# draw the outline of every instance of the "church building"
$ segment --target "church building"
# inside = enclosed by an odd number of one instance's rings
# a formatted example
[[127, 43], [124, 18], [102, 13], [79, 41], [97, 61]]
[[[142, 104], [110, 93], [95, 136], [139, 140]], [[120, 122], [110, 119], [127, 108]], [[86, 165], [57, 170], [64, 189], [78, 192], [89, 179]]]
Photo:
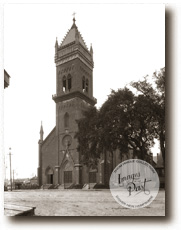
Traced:
[[72, 188], [81, 188], [87, 185], [93, 185], [94, 186], [98, 184], [108, 185], [110, 176], [113, 169], [122, 161], [133, 157], [132, 150], [121, 157], [120, 156], [120, 150], [115, 151], [113, 156], [108, 153], [102, 155], [97, 166], [93, 168], [81, 164], [79, 151], [77, 151], [78, 141], [74, 136], [78, 130], [77, 120], [83, 117], [82, 112], [89, 107], [95, 105], [97, 101], [93, 96], [93, 70], [94, 66], [93, 57], [93, 51], [92, 46], [88, 49], [81, 35], [75, 22], [75, 18], [73, 18], [73, 24], [60, 45], [59, 45], [57, 39], [55, 45], [56, 82], [56, 94], [52, 96], [52, 98], [56, 105], [56, 125], [45, 139], [43, 139], [43, 133], [44, 135], [42, 124], [40, 129], [39, 152], [38, 179], [39, 186], [53, 185], [53, 187]]

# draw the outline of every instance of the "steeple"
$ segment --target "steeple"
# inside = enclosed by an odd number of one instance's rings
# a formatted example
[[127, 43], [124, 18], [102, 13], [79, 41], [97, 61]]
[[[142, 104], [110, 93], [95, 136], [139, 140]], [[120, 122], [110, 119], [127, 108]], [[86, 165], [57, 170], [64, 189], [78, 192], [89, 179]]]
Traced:
[[88, 49], [80, 33], [76, 24], [75, 23], [76, 20], [74, 16], [73, 20], [73, 23], [71, 28], [68, 31], [60, 45], [60, 48], [62, 48], [67, 45], [72, 44], [70, 43], [76, 42], [76, 44], [80, 43], [88, 52]]
[[44, 131], [43, 130], [42, 121], [41, 121], [40, 134], [40, 141], [43, 141], [43, 137]]
[[56, 94], [51, 98], [57, 103], [67, 100], [75, 98], [80, 98], [86, 102], [92, 105], [96, 104], [96, 100], [93, 96], [93, 68], [94, 68], [92, 44], [89, 50], [84, 41], [82, 36], [77, 27], [75, 18], [75, 14], [73, 14], [73, 23], [65, 36], [60, 44], [56, 41], [55, 46], [58, 49], [55, 49], [56, 76], [57, 81], [56, 90]]

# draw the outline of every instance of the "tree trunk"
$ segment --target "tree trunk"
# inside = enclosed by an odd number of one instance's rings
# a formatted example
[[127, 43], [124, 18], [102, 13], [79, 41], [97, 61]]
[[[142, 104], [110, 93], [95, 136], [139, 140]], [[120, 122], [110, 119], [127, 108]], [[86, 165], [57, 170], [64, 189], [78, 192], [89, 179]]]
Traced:
[[114, 161], [113, 163], [114, 159], [114, 153], [113, 155], [114, 152], [113, 151], [111, 152], [112, 156], [112, 173], [114, 169]]
[[165, 140], [164, 136], [163, 131], [161, 131], [159, 137], [160, 135], [160, 148], [163, 160], [163, 164], [165, 168], [165, 148], [164, 143], [165, 145]]
[[144, 160], [145, 157], [144, 148], [143, 146], [138, 147], [140, 148], [140, 156], [141, 160]]
[[108, 179], [107, 170], [107, 153], [105, 149], [103, 150], [104, 152], [104, 184], [107, 185], [108, 184], [107, 177]]

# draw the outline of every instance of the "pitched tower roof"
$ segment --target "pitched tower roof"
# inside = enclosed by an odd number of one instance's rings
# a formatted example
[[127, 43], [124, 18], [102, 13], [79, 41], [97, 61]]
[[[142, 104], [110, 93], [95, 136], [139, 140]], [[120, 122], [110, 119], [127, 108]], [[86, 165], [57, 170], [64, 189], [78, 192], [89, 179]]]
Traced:
[[[73, 18], [73, 23], [60, 45], [58, 45], [57, 38], [55, 44], [55, 62], [57, 69], [57, 94], [53, 95], [53, 99], [56, 103], [75, 98], [80, 98], [91, 105], [95, 105], [96, 100], [93, 96], [93, 88], [92, 84], [93, 82], [93, 78], [92, 74], [94, 66], [93, 55], [93, 51], [92, 46], [88, 49], [81, 35], [75, 22], [75, 18]], [[82, 82], [81, 77], [86, 77], [86, 81], [82, 88]]]
[[74, 17], [73, 19], [73, 23], [71, 29], [70, 28], [63, 40], [60, 46], [61, 46], [61, 47], [73, 42], [77, 40], [78, 38], [78, 40], [85, 49], [88, 49], [79, 31], [78, 32], [78, 27], [76, 26], [75, 21], [76, 21]]

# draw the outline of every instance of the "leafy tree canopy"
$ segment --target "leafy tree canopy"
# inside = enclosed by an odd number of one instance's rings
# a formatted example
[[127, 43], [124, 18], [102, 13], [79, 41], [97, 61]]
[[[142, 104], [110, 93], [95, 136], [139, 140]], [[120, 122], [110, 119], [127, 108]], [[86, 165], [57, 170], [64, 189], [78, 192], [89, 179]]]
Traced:
[[152, 123], [151, 123], [154, 129], [154, 130], [153, 134], [155, 138], [159, 139], [160, 143], [160, 147], [164, 162], [165, 160], [165, 68], [163, 68], [158, 71], [154, 72], [152, 78], [154, 84], [152, 84], [148, 81], [148, 77], [146, 76], [143, 81], [133, 82], [132, 81], [131, 86], [137, 89], [137, 91], [141, 93], [144, 97], [148, 98], [149, 105], [152, 112]]
[[78, 126], [79, 130], [76, 135], [79, 143], [78, 150], [82, 157], [82, 161], [86, 164], [95, 164], [103, 151], [108, 151], [112, 153], [114, 150], [119, 149], [121, 153], [127, 153], [130, 147], [141, 159], [145, 159], [149, 150], [154, 144], [154, 139], [159, 137], [163, 158], [165, 154], [164, 150], [165, 148], [165, 73], [165, 67], [159, 71], [153, 74], [153, 78], [155, 86], [147, 80], [146, 76], [143, 81], [134, 82], [130, 83], [132, 87], [136, 88], [139, 94], [134, 94], [131, 90], [126, 87], [124, 89], [120, 89], [116, 91], [112, 90], [106, 101], [98, 111], [95, 107], [91, 107], [86, 111], [84, 113], [84, 117], [78, 121]]

